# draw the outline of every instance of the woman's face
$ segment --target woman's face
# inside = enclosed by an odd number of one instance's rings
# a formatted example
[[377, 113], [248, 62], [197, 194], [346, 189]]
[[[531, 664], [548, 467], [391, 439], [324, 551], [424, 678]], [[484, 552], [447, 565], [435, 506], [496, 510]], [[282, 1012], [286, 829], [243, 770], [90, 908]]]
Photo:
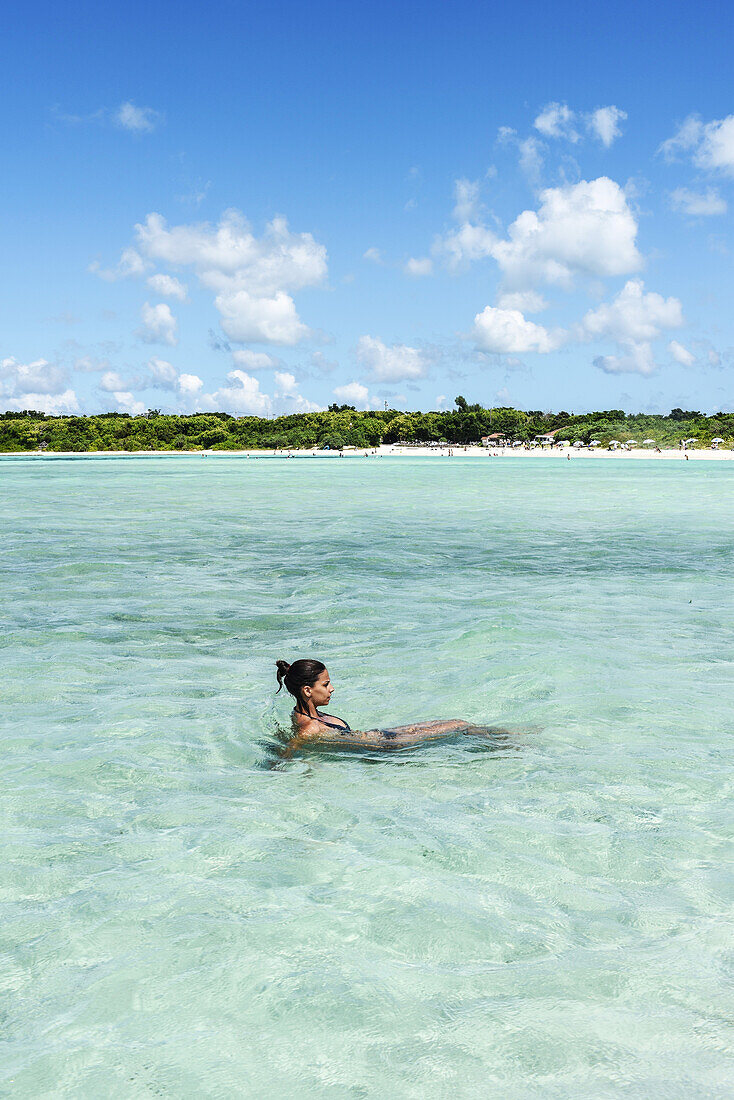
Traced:
[[[329, 702], [334, 690], [330, 680], [328, 670], [324, 669], [319, 675], [314, 684], [310, 688], [304, 688], [304, 695], [312, 701], [316, 707], [326, 706]], [[310, 696], [306, 693], [310, 690]]]

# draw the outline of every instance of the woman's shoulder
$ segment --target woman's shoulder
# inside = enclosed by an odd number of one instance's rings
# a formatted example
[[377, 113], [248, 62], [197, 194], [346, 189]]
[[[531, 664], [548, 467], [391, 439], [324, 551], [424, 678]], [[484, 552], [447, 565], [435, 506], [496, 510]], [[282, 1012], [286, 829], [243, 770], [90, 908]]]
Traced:
[[307, 715], [301, 714], [294, 709], [292, 716], [293, 724], [298, 737], [307, 740], [318, 737], [321, 731], [320, 724], [314, 719]]

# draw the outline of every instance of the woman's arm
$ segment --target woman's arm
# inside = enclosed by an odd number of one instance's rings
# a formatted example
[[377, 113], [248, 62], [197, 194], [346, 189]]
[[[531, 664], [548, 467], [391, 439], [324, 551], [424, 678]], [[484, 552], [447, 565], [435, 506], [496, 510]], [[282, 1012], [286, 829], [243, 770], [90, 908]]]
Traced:
[[370, 731], [364, 736], [379, 739], [374, 746], [378, 748], [385, 749], [410, 747], [457, 736], [492, 738], [511, 735], [513, 731], [500, 727], [477, 726], [459, 718], [450, 720], [422, 722], [381, 731]]
[[352, 730], [342, 733], [328, 728], [314, 721], [310, 721], [300, 726], [282, 754], [282, 758], [288, 759], [298, 750], [304, 748], [359, 748], [383, 751], [414, 747], [420, 744], [460, 735], [480, 737], [494, 737], [511, 735], [513, 731], [498, 727], [475, 726], [465, 720], [455, 719], [417, 723], [384, 730], [373, 729], [365, 731]]
[[382, 751], [414, 746], [426, 742], [434, 741], [460, 734], [474, 734], [487, 735], [490, 731], [484, 728], [472, 726], [464, 720], [454, 720], [426, 722], [397, 727], [385, 730], [373, 729], [362, 731], [354, 730], [343, 733], [319, 726], [309, 741], [309, 747], [322, 748], [356, 748], [373, 749]]

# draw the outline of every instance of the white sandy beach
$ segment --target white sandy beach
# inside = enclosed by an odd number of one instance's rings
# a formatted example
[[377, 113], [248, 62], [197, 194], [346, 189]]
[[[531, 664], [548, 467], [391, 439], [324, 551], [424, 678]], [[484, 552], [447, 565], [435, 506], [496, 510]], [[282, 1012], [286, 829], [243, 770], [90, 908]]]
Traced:
[[734, 450], [700, 449], [683, 451], [678, 448], [663, 449], [659, 452], [644, 447], [626, 450], [555, 448], [488, 448], [476, 445], [435, 448], [420, 446], [397, 445], [383, 445], [375, 449], [347, 448], [342, 452], [317, 449], [297, 450], [239, 450], [171, 451], [145, 450], [129, 452], [121, 451], [59, 452], [9, 452], [0, 458], [30, 458], [47, 461], [65, 457], [72, 458], [203, 457], [279, 458], [302, 457], [337, 458], [392, 457], [446, 459], [465, 457], [522, 460], [552, 459], [565, 461], [646, 460], [700, 461], [704, 460], [723, 461], [734, 461]]
[[[685, 461], [687, 456], [690, 460], [712, 459], [717, 460], [734, 460], [734, 452], [707, 448], [683, 451], [678, 448], [662, 449], [659, 453], [651, 448], [636, 448], [628, 450], [609, 450], [605, 448], [586, 449], [562, 448], [487, 448], [479, 446], [457, 446], [450, 448], [454, 457], [466, 456], [521, 459], [533, 459], [548, 458], [570, 460], [631, 459], [672, 460]], [[449, 448], [405, 447], [396, 445], [379, 447], [378, 454], [434, 457], [447, 456]]]

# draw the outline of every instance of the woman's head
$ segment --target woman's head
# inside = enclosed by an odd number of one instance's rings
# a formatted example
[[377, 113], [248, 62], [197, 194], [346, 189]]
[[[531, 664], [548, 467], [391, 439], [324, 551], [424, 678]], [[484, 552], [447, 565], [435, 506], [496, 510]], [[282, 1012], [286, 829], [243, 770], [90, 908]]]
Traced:
[[298, 708], [308, 710], [310, 702], [317, 707], [327, 705], [334, 690], [330, 681], [328, 671], [322, 662], [311, 659], [300, 659], [291, 664], [282, 660], [276, 661], [277, 670], [278, 692], [284, 685], [288, 692], [294, 696]]

